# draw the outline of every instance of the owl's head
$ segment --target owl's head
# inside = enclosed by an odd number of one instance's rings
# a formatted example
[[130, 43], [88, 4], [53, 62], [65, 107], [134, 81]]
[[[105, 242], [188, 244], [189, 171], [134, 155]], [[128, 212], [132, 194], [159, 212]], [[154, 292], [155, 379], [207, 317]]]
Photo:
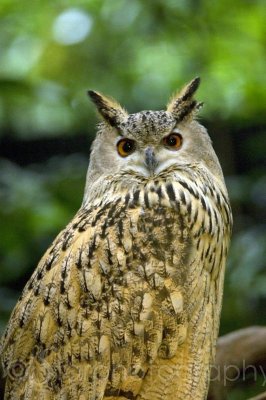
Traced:
[[202, 105], [192, 98], [200, 83], [200, 78], [195, 78], [171, 99], [165, 111], [143, 111], [133, 114], [129, 114], [115, 101], [95, 91], [87, 92], [103, 118], [103, 122], [99, 126], [99, 130], [92, 147], [88, 178], [92, 180], [121, 172], [124, 176], [126, 173], [138, 175], [149, 179], [161, 173], [174, 165], [179, 169], [186, 165], [203, 164], [214, 173], [221, 174], [219, 163], [212, 147], [210, 139], [205, 128], [195, 120], [195, 115]]

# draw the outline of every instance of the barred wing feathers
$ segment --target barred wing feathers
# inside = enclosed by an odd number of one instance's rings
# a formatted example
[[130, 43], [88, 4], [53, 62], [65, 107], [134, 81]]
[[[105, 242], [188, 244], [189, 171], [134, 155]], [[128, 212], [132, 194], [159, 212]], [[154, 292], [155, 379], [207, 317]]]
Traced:
[[[164, 179], [133, 186], [131, 191], [119, 196], [113, 193], [109, 201], [102, 199], [79, 211], [73, 220], [59, 236], [45, 254], [24, 290], [22, 297], [15, 308], [2, 343], [2, 360], [7, 378], [6, 399], [46, 399], [91, 399], [132, 398], [138, 394], [140, 399], [163, 399], [166, 395], [174, 398], [177, 382], [170, 385], [167, 379], [177, 369], [179, 374], [184, 365], [193, 369], [193, 357], [209, 360], [204, 354], [213, 350], [213, 330], [217, 331], [221, 284], [230, 226], [230, 211], [225, 196], [220, 193], [218, 199], [210, 186], [203, 183], [191, 184], [191, 175], [176, 176], [176, 183]], [[206, 384], [208, 369], [194, 370], [195, 384]], [[184, 387], [184, 399], [189, 390]]]

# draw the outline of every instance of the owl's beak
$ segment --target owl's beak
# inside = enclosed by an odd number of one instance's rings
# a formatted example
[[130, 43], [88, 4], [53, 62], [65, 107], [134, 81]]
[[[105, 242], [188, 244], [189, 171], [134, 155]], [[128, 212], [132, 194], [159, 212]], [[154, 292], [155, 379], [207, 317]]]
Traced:
[[148, 169], [151, 173], [153, 173], [158, 163], [156, 159], [154, 149], [151, 147], [147, 147], [144, 152], [145, 156], [145, 163]]

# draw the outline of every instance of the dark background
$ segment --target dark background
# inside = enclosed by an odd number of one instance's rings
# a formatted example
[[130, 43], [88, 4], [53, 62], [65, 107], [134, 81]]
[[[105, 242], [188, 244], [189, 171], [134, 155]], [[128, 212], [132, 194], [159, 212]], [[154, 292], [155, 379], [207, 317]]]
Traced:
[[[56, 235], [69, 221], [81, 204], [91, 141], [94, 135], [97, 120], [94, 108], [85, 94], [88, 88], [99, 90], [116, 98], [131, 112], [152, 108], [163, 109], [171, 94], [195, 76], [201, 76], [203, 81], [196, 97], [205, 103], [200, 119], [208, 129], [223, 167], [234, 213], [234, 234], [227, 269], [220, 334], [254, 324], [265, 325], [266, 310], [266, 227], [265, 223], [266, 177], [264, 164], [266, 148], [266, 122], [265, 117], [266, 89], [266, 6], [263, 0], [209, 1], [177, 0], [149, 0], [144, 2], [132, 0], [22, 1], [2, 0], [0, 7], [0, 253], [0, 332], [4, 329], [13, 306], [41, 256]], [[233, 390], [230, 399], [235, 400], [245, 398], [262, 391], [259, 384], [251, 386], [250, 391]]]

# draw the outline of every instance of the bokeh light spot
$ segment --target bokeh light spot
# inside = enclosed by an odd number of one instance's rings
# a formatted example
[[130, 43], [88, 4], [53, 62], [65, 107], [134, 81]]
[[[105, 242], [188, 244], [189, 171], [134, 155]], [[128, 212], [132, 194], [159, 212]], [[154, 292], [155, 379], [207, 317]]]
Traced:
[[78, 43], [83, 41], [87, 37], [91, 30], [93, 22], [92, 17], [87, 13], [82, 10], [74, 8], [70, 8], [61, 13], [56, 19], [53, 26], [53, 35], [55, 40], [59, 43], [65, 45], [70, 45]]

